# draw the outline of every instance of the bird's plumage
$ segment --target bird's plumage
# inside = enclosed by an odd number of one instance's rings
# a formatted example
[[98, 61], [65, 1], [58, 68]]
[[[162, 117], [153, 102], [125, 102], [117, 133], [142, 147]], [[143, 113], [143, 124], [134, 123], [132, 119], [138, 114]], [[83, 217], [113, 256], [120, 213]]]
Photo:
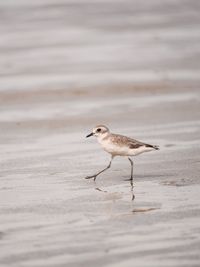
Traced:
[[159, 148], [156, 146], [150, 145], [131, 138], [123, 135], [110, 133], [105, 134], [107, 135], [97, 137], [98, 141], [102, 146], [105, 151], [109, 153], [113, 156], [135, 156], [141, 154], [141, 153], [151, 151]]
[[104, 169], [98, 173], [94, 175], [86, 177], [87, 179], [94, 178], [94, 181], [98, 175], [103, 172], [109, 168], [110, 168], [112, 160], [115, 156], [127, 156], [129, 160], [131, 163], [131, 181], [133, 178], [133, 163], [129, 156], [135, 156], [140, 154], [146, 152], [159, 149], [158, 146], [148, 144], [123, 135], [111, 133], [107, 127], [103, 125], [97, 125], [93, 130], [87, 137], [94, 136], [96, 136], [98, 141], [101, 145], [105, 151], [111, 154], [112, 158], [108, 166]]

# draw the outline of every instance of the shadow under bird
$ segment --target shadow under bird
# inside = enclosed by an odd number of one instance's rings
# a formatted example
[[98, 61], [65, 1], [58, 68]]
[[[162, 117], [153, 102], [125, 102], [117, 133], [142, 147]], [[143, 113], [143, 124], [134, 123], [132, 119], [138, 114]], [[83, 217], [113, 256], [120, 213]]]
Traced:
[[159, 150], [159, 146], [147, 144], [131, 138], [118, 134], [111, 133], [109, 129], [104, 125], [98, 125], [93, 129], [92, 133], [89, 134], [85, 137], [95, 136], [105, 151], [111, 154], [111, 159], [108, 166], [94, 175], [88, 176], [84, 179], [89, 179], [94, 178], [96, 181], [96, 177], [111, 167], [112, 161], [115, 156], [122, 156], [127, 157], [131, 164], [131, 176], [129, 180], [132, 182], [133, 180], [133, 162], [131, 158], [129, 157], [134, 156], [136, 156], [142, 153], [147, 152], [154, 150]]

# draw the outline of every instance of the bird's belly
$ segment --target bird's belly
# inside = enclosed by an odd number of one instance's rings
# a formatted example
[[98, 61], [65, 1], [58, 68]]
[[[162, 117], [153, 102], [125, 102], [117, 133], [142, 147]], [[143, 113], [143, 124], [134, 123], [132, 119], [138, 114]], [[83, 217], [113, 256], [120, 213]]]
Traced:
[[112, 143], [108, 142], [101, 144], [104, 150], [109, 153], [116, 156], [116, 155], [123, 156], [127, 156], [129, 151], [129, 148], [124, 146], [118, 146]]
[[101, 143], [102, 146], [105, 151], [115, 156], [136, 156], [144, 152], [146, 152], [154, 150], [153, 148], [142, 146], [138, 148], [132, 149], [127, 146], [119, 146], [111, 142], [105, 142]]
[[136, 156], [142, 153], [147, 152], [154, 150], [155, 149], [151, 147], [141, 146], [141, 147], [133, 149], [129, 149], [129, 155], [132, 156]]

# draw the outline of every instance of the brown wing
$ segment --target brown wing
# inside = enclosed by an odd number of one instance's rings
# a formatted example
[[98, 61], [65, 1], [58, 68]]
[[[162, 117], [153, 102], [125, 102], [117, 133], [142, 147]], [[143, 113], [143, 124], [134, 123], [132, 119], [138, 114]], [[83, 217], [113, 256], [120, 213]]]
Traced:
[[142, 146], [151, 147], [157, 150], [158, 149], [160, 149], [156, 146], [155, 146], [141, 142], [137, 140], [133, 139], [132, 138], [121, 135], [118, 135], [112, 134], [111, 141], [112, 139], [112, 142], [118, 145], [125, 146], [123, 145], [128, 145], [130, 149], [136, 149]]
[[129, 146], [130, 149], [136, 149], [142, 146], [141, 144], [137, 143], [130, 143]]
[[134, 143], [136, 142], [132, 143], [129, 145], [130, 149], [135, 149], [141, 147], [139, 146], [144, 146], [148, 148], [148, 147], [151, 148], [156, 149], [154, 150], [159, 150], [159, 147], [157, 146], [144, 143], [138, 142], [140, 143]]
[[137, 148], [141, 146], [145, 145], [145, 144], [136, 140], [122, 135], [118, 135], [112, 134], [111, 138], [112, 142], [120, 146], [120, 145], [122, 146], [126, 145], [127, 147], [127, 145], [131, 148]]

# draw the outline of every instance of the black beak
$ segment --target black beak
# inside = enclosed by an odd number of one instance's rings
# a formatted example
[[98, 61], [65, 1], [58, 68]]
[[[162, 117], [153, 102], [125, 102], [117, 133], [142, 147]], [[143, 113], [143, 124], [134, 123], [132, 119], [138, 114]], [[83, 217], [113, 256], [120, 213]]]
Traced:
[[91, 133], [87, 135], [86, 138], [91, 137], [89, 136], [93, 136], [93, 133]]

